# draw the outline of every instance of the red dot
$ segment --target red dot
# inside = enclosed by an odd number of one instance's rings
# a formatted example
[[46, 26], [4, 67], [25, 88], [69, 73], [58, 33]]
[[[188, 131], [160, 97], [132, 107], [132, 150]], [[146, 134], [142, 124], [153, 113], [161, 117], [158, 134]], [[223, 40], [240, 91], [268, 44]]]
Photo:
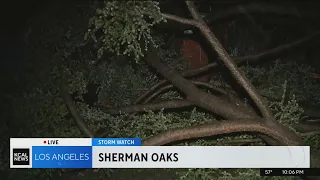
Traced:
[[46, 144], [46, 141], [43, 141], [44, 144]]

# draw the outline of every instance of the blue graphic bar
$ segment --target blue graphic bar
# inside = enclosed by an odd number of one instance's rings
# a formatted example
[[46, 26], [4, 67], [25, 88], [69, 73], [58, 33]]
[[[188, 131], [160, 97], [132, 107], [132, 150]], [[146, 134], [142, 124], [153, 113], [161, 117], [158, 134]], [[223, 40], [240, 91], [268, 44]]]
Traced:
[[32, 168], [92, 168], [92, 147], [90, 146], [33, 146], [32, 149]]
[[141, 146], [142, 144], [142, 140], [139, 138], [92, 138], [92, 146]]

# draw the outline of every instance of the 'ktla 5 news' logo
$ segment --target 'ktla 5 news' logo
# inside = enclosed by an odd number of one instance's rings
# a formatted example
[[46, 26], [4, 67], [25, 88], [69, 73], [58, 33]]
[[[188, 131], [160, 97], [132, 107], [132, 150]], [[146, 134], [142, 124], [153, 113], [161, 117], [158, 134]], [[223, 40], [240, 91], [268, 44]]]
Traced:
[[30, 155], [30, 150], [28, 149], [13, 149], [13, 165], [30, 165], [30, 158], [28, 157], [30, 157], [29, 153]]

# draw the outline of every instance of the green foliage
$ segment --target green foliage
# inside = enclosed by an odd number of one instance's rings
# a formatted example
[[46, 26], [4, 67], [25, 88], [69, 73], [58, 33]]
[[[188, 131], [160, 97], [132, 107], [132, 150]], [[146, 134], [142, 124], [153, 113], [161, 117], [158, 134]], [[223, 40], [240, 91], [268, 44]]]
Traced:
[[[102, 8], [97, 9], [96, 15], [91, 18], [89, 24], [90, 27], [85, 37], [86, 39], [89, 37], [93, 39], [95, 43], [100, 43], [98, 53], [98, 59], [102, 56], [105, 51], [115, 52], [118, 54], [126, 54], [133, 57], [137, 60], [141, 57], [143, 57], [143, 50], [146, 50], [149, 42], [153, 43], [150, 28], [156, 24], [164, 20], [160, 12], [160, 8], [158, 6], [158, 2], [152, 1], [105, 1]], [[144, 43], [144, 47], [142, 48], [140, 43]], [[97, 33], [103, 33], [100, 35]]]
[[[25, 121], [25, 128], [21, 130], [21, 135], [26, 135], [36, 137], [80, 137], [82, 136], [78, 129], [70, 118], [63, 103], [56, 85], [60, 83], [58, 76], [60, 76], [57, 67], [53, 66], [49, 75], [42, 77], [42, 82], [48, 83], [40, 83], [29, 93], [22, 97], [17, 97], [16, 110], [19, 121]], [[65, 70], [69, 84], [70, 92], [74, 92], [80, 95], [87, 91], [85, 87], [88, 82], [93, 81], [101, 83], [99, 90], [99, 103], [107, 103], [115, 106], [119, 106], [132, 103], [138, 95], [159, 81], [156, 75], [153, 74], [145, 65], [141, 64], [138, 71], [131, 66], [120, 67], [113, 63], [103, 63], [96, 67], [88, 66], [90, 73], [81, 69], [77, 66], [65, 67]], [[172, 113], [156, 112], [148, 112], [142, 115], [136, 116], [131, 121], [126, 121], [124, 115], [120, 116], [111, 116], [103, 113], [94, 108], [90, 107], [84, 102], [77, 102], [76, 105], [82, 116], [89, 125], [91, 129], [96, 130], [103, 128], [107, 130], [110, 137], [138, 137], [145, 138], [166, 130], [174, 128], [188, 127], [192, 125], [203, 124], [211, 122], [216, 119], [213, 116], [200, 111], [194, 110], [190, 112]], [[290, 91], [295, 91], [295, 81], [282, 80], [284, 81], [275, 80], [268, 85], [261, 83], [266, 78], [271, 80], [276, 79], [275, 74], [269, 73], [262, 67], [253, 68], [249, 67], [244, 67], [246, 74], [259, 89], [262, 92], [266, 92], [264, 96], [271, 99], [269, 102], [275, 113], [277, 118], [285, 124], [290, 125], [297, 122], [301, 112], [297, 105], [295, 95]], [[258, 175], [256, 170], [248, 169], [246, 170], [191, 169], [183, 171], [179, 171], [178, 176], [182, 179], [249, 179], [262, 179]], [[210, 139], [201, 139], [194, 141], [187, 141], [177, 145], [227, 145], [231, 141], [239, 141], [245, 139], [254, 139], [255, 137], [247, 135], [219, 137]], [[59, 172], [54, 170], [35, 170], [26, 172], [20, 171], [12, 171], [16, 178], [22, 176], [26, 179], [31, 178], [35, 175], [46, 178]], [[158, 98], [172, 98], [174, 94], [171, 91]], [[309, 142], [312, 146], [316, 145], [316, 139], [309, 137]], [[270, 66], [269, 69], [287, 67], [287, 66], [276, 64], [276, 66]], [[221, 77], [217, 84], [224, 84]], [[38, 127], [40, 130], [32, 131], [33, 127]], [[285, 72], [286, 68], [281, 70], [272, 72]], [[250, 145], [260, 145], [262, 144], [254, 142]], [[278, 87], [278, 89], [270, 88], [270, 86]], [[86, 63], [84, 62], [78, 62], [76, 64]], [[305, 78], [298, 75], [297, 78]], [[272, 94], [275, 90], [278, 93]], [[288, 88], [291, 82], [291, 88]], [[175, 66], [178, 70], [178, 65]]]
[[320, 91], [317, 84], [314, 79], [311, 78], [309, 74], [313, 72], [312, 68], [308, 66], [299, 64], [292, 62], [283, 62], [280, 60], [276, 60], [275, 62], [269, 63], [265, 65], [256, 67], [252, 67], [248, 66], [243, 68], [247, 76], [253, 84], [259, 89], [263, 96], [267, 97], [269, 99], [277, 100], [281, 100], [283, 96], [283, 85], [285, 82], [287, 89], [285, 93], [286, 99], [292, 98], [294, 94], [297, 101], [307, 101], [315, 104], [320, 103]]
[[[311, 103], [319, 103], [319, 100], [314, 97], [319, 97], [320, 93], [318, 86], [309, 75], [312, 71], [310, 67], [298, 65], [294, 63], [286, 62], [277, 61], [268, 65], [255, 67], [247, 66], [242, 67], [243, 70], [248, 78], [268, 101], [270, 107], [273, 111], [275, 115], [275, 118], [288, 127], [293, 130], [292, 125], [297, 124], [302, 117], [303, 113], [303, 109], [298, 106], [298, 101], [308, 101]], [[177, 172], [182, 180], [205, 179], [216, 179], [220, 180], [229, 179], [272, 179], [276, 180], [279, 179], [292, 179], [292, 177], [270, 177], [266, 178], [260, 177], [258, 170], [252, 169], [233, 170], [213, 169], [190, 169], [186, 172]], [[230, 140], [252, 139], [255, 137], [244, 135], [239, 136], [219, 138], [212, 142], [200, 140], [196, 142], [187, 145], [197, 144], [195, 145], [222, 145]], [[303, 137], [305, 141], [305, 145], [311, 146], [312, 153], [320, 148], [319, 135], [308, 135]], [[210, 82], [216, 86], [226, 88], [231, 88], [229, 86], [221, 75], [216, 75]], [[300, 90], [304, 88], [304, 92]], [[254, 145], [258, 145], [256, 142]]]
[[122, 67], [117, 66], [113, 63], [103, 63], [92, 72], [92, 76], [96, 77], [96, 79], [101, 85], [98, 90], [99, 91], [98, 98], [99, 99], [98, 104], [109, 104], [115, 107], [124, 105], [128, 105], [131, 103], [144, 92], [148, 89], [145, 88], [156, 83], [157, 79], [156, 75], [150, 72], [144, 65], [140, 65], [139, 68], [144, 69], [141, 73], [135, 73], [135, 70], [129, 65]]
[[[189, 127], [193, 125], [201, 124], [210, 122], [211, 121], [210, 116], [207, 115], [203, 113], [198, 113], [194, 111], [190, 114], [191, 113], [186, 112], [182, 115], [177, 113], [167, 113], [165, 114], [161, 111], [157, 113], [155, 113], [148, 111], [149, 112], [140, 116], [136, 116], [133, 122], [131, 122], [131, 128], [129, 128], [125, 131], [123, 135], [128, 134], [133, 134], [130, 136], [136, 137], [140, 137], [145, 138], [156, 134], [170, 129]], [[186, 116], [194, 116], [195, 114], [198, 118], [197, 120], [193, 119], [186, 118]], [[135, 126], [136, 128], [137, 129], [133, 130]]]
[[275, 112], [275, 118], [281, 122], [286, 125], [289, 125], [298, 124], [301, 118], [302, 118], [303, 110], [299, 105], [295, 97], [295, 95], [292, 95], [292, 98], [287, 101], [289, 102], [285, 102], [286, 100], [287, 85], [287, 81], [285, 81], [283, 85], [283, 90], [284, 90], [281, 101], [279, 102], [271, 102], [271, 106], [270, 104], [271, 109]]
[[[106, 59], [96, 66], [91, 66], [88, 60], [94, 60], [86, 57], [93, 48], [84, 49], [82, 36], [87, 27], [72, 25], [69, 29], [67, 21], [62, 27], [49, 18], [52, 24], [48, 25], [49, 29], [42, 30], [34, 33], [39, 34], [39, 39], [33, 39], [36, 48], [37, 57], [40, 62], [31, 62], [37, 65], [33, 67], [34, 72], [27, 75], [31, 83], [30, 89], [22, 95], [14, 97], [15, 116], [14, 121], [20, 131], [16, 133], [8, 132], [1, 132], [7, 140], [11, 136], [34, 137], [82, 137], [82, 135], [70, 117], [60, 95], [59, 88], [61, 76], [60, 71], [63, 70], [68, 83], [69, 92], [75, 96], [75, 104], [84, 120], [88, 123], [90, 128], [94, 131], [104, 129], [110, 137], [137, 137], [146, 138], [169, 129], [187, 127], [195, 125], [208, 123], [214, 121], [216, 117], [197, 109], [180, 112], [147, 112], [130, 120], [126, 120], [126, 115], [116, 116], [108, 115], [88, 105], [88, 103], [83, 101], [82, 95], [88, 91], [87, 85], [94, 82], [100, 85], [94, 95], [98, 96], [97, 104], [108, 104], [114, 107], [132, 104], [135, 99], [153, 85], [159, 82], [159, 77], [143, 63], [137, 64], [136, 69], [128, 63], [118, 65], [118, 60]], [[142, 52], [148, 43], [162, 44], [161, 39], [151, 36], [150, 28], [163, 20], [156, 2], [146, 1], [106, 1], [103, 5], [90, 20], [90, 30], [86, 37], [93, 39], [98, 50], [98, 57], [101, 57], [104, 51], [109, 51], [133, 56], [136, 60], [143, 56]], [[288, 126], [295, 124], [301, 116], [302, 111], [297, 105], [297, 101], [304, 100], [311, 100], [319, 102], [319, 89], [313, 81], [306, 75], [310, 72], [310, 68], [277, 61], [269, 66], [250, 67], [246, 65], [243, 69], [248, 77], [268, 101], [275, 114], [276, 118]], [[250, 169], [242, 170], [208, 169], [188, 169], [177, 173], [181, 180], [204, 179], [264, 179], [258, 176], [257, 170]], [[227, 136], [181, 142], [177, 145], [228, 145], [232, 142], [242, 146], [241, 140], [252, 140], [248, 145], [263, 145], [263, 143], [254, 141], [255, 136], [243, 134], [241, 135]], [[60, 170], [38, 170], [11, 170], [7, 179], [34, 179], [34, 177], [46, 179], [52, 179], [60, 175]], [[171, 67], [179, 71], [186, 67], [178, 53], [171, 51], [160, 50], [159, 54], [162, 60]], [[305, 141], [314, 148], [319, 146], [319, 136], [307, 136]], [[222, 76], [216, 76], [211, 82], [214, 86], [228, 87]], [[161, 95], [158, 99], [179, 98], [179, 94], [174, 90]], [[8, 159], [3, 159], [1, 170], [7, 169], [9, 164]], [[8, 153], [8, 148], [1, 148], [2, 154]], [[54, 47], [58, 47], [59, 52], [53, 51]], [[58, 58], [51, 58], [54, 53]], [[281, 178], [267, 178], [276, 180]], [[53, 36], [59, 39], [49, 38]]]

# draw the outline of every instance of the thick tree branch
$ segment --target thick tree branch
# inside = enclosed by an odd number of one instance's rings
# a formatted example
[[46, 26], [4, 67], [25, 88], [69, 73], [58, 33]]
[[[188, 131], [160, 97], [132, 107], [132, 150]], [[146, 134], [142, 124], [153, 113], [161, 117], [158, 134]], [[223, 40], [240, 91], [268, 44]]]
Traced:
[[[227, 96], [231, 102], [236, 103], [240, 105], [245, 105], [243, 102], [243, 101], [229, 93], [225, 92], [224, 90], [213, 86], [207, 83], [195, 81], [192, 81], [195, 85], [207, 88], [216, 93]], [[145, 96], [141, 96], [139, 97], [140, 101], [138, 101], [139, 104], [141, 100], [142, 105], [148, 103], [153, 99], [160, 94], [165, 92], [169, 90], [174, 88], [174, 86], [170, 84], [167, 85], [162, 87], [161, 87], [151, 94], [147, 93], [145, 93]], [[127, 119], [128, 120], [132, 118], [136, 115], [136, 113], [132, 113]], [[145, 98], [144, 100], [142, 99]], [[184, 100], [187, 101], [189, 100]], [[136, 102], [135, 104], [137, 104]]]
[[[283, 54], [287, 53], [296, 49], [301, 48], [301, 46], [314, 40], [319, 37], [320, 33], [320, 31], [318, 31], [308, 36], [289, 43], [281, 45], [277, 47], [267, 51], [260, 53], [256, 55], [251, 55], [243, 57], [230, 57], [234, 59], [234, 60], [238, 65], [249, 64], [256, 64], [260, 63], [264, 61], [275, 59]], [[218, 67], [220, 65], [216, 62], [212, 62], [205, 66], [198, 68], [199, 69], [190, 70], [182, 72], [183, 77], [190, 77], [198, 74], [207, 71], [212, 68]]]
[[81, 116], [77, 109], [73, 103], [73, 101], [67, 87], [67, 84], [64, 79], [64, 77], [62, 74], [62, 78], [60, 88], [60, 92], [65, 104], [74, 121], [80, 130], [85, 136], [93, 138], [94, 136], [94, 135]]
[[308, 134], [320, 134], [320, 124], [306, 123], [301, 123], [299, 124], [293, 125], [293, 128], [297, 131], [301, 133]]
[[[138, 112], [142, 112], [148, 110], [154, 111], [158, 111], [162, 109], [182, 108], [184, 107], [193, 106], [194, 104], [189, 101], [184, 99], [180, 99], [161, 101], [156, 102], [152, 103], [148, 103], [153, 99], [160, 94], [174, 88], [174, 86], [172, 85], [167, 85], [159, 89], [143, 101], [143, 104], [135, 104], [127, 106], [114, 108], [110, 108], [106, 107], [103, 105], [97, 105], [93, 106], [95, 107], [106, 113], [110, 114], [114, 114], [133, 113], [131, 116], [132, 117]], [[236, 96], [231, 93], [227, 93], [221, 89], [218, 88], [218, 89], [207, 83], [195, 81], [192, 81], [195, 85], [205, 87], [216, 93], [218, 93], [225, 96], [223, 96], [223, 97], [233, 103], [237, 104], [238, 106], [242, 106], [248, 108], [249, 113], [253, 113], [254, 111], [252, 108]]]
[[[319, 36], [320, 32], [316, 32], [316, 33], [293, 42], [286, 44], [284, 44], [268, 51], [260, 53], [260, 54], [243, 57], [236, 57], [234, 58], [235, 62], [239, 65], [248, 64], [256, 64], [264, 60], [267, 60], [274, 59], [280, 55], [281, 54], [288, 53], [286, 52], [291, 51], [296, 48], [300, 47], [311, 40], [313, 40]], [[205, 66], [192, 70], [183, 71], [181, 75], [184, 77], [191, 77], [200, 73], [202, 73], [211, 69], [219, 66], [219, 65], [216, 61]], [[152, 87], [138, 98], [136, 100], [133, 104], [138, 104], [142, 102], [143, 98], [144, 99], [157, 90], [168, 83], [166, 79], [161, 81], [157, 84]]]
[[229, 102], [222, 98], [207, 93], [203, 91], [198, 89], [193, 83], [187, 80], [182, 77], [172, 69], [171, 69], [162, 63], [157, 55], [157, 53], [154, 48], [154, 47], [150, 45], [149, 50], [145, 59], [148, 64], [157, 69], [159, 73], [172, 83], [175, 87], [186, 95], [188, 100], [197, 105], [210, 111], [218, 114], [222, 116], [227, 119], [238, 119], [239, 117], [243, 117], [246, 119], [251, 119], [252, 115], [248, 115], [245, 109], [240, 110], [239, 107], [234, 104]]
[[249, 139], [239, 139], [229, 140], [225, 140], [224, 139], [223, 144], [234, 145], [232, 146], [237, 145], [239, 146], [243, 145], [247, 145], [253, 143], [259, 143], [263, 142], [263, 140], [259, 138], [253, 138], [255, 139], [251, 138], [253, 139], [249, 138], [251, 139], [247, 138]]
[[[211, 91], [216, 94], [218, 93], [219, 94], [228, 95], [228, 93], [223, 90], [223, 89], [215, 87], [208, 83], [196, 81], [190, 81], [197, 86], [207, 88]], [[174, 89], [174, 86], [170, 84], [169, 84], [165, 86], [160, 88], [156, 91], [147, 97], [143, 102], [143, 103], [147, 103], [151, 101], [153, 99], [160, 94], [165, 92], [171, 89]]]
[[[232, 92], [229, 93], [222, 89], [214, 87], [210, 84], [204, 82], [192, 81], [191, 82], [197, 86], [207, 88], [212, 92], [215, 94], [219, 94], [222, 95], [221, 98], [224, 98], [230, 102], [233, 103], [237, 104], [237, 106], [242, 106], [243, 108], [247, 108], [250, 113], [254, 113], [254, 110], [242, 100]], [[169, 90], [174, 88], [174, 86], [169, 84], [159, 89], [155, 92], [148, 96], [142, 103], [144, 104], [149, 102], [153, 99], [160, 94], [165, 92]], [[189, 101], [187, 100], [186, 100], [184, 101]]]
[[300, 145], [300, 142], [290, 140], [285, 137], [279, 132], [274, 130], [274, 127], [266, 124], [260, 119], [256, 120], [244, 120], [228, 121], [224, 121], [216, 122], [211, 124], [195, 126], [187, 128], [183, 128], [174, 130], [170, 130], [166, 132], [161, 133], [151, 137], [143, 141], [143, 145], [148, 146], [155, 146], [164, 145], [173, 142], [189, 139], [205, 137], [213, 136], [222, 134], [226, 134], [240, 132], [251, 132], [263, 134], [268, 136], [274, 139], [280, 144], [277, 145]]
[[[61, 77], [60, 81], [60, 93], [63, 100], [73, 120], [78, 127], [81, 132], [87, 137], [94, 137], [94, 134], [87, 125], [83, 118], [81, 116], [73, 102], [73, 100], [69, 92], [68, 85], [67, 81], [66, 80], [67, 75], [66, 74], [63, 67], [61, 66], [59, 69]], [[54, 61], [59, 63], [62, 64], [64, 63], [64, 59], [62, 55], [62, 52], [55, 46], [56, 53], [53, 55], [53, 59]]]
[[196, 9], [193, 2], [189, 1], [186, 1], [187, 6], [190, 12], [194, 19], [198, 21], [201, 25], [199, 27], [200, 30], [209, 42], [214, 50], [216, 51], [220, 58], [224, 63], [226, 67], [230, 70], [232, 74], [237, 81], [247, 92], [259, 108], [262, 114], [266, 121], [274, 121], [273, 115], [268, 105], [263, 98], [256, 89], [245, 76], [243, 72], [239, 69], [237, 65], [230, 57], [226, 51], [215, 36], [210, 29], [205, 23]]
[[[156, 53], [154, 47], [150, 45], [149, 50], [146, 55], [145, 59], [148, 64], [153, 67], [157, 69], [157, 71], [169, 81], [178, 89], [186, 95], [188, 100], [196, 105], [208, 110], [221, 116], [227, 119], [235, 120], [240, 118], [243, 119], [258, 119], [262, 118], [253, 113], [249, 113], [248, 108], [244, 108], [236, 105], [225, 100], [225, 98], [218, 97], [200, 90], [191, 82], [187, 80], [182, 77], [172, 69], [171, 69], [162, 63]], [[280, 124], [276, 121], [270, 121], [267, 125], [273, 127], [274, 131], [280, 133], [286, 141], [294, 144], [298, 142], [302, 142], [301, 138], [287, 128]], [[267, 139], [269, 144], [275, 144], [275, 142], [267, 137], [262, 138]]]
[[196, 27], [200, 24], [197, 21], [190, 19], [183, 18], [178, 16], [164, 13], [162, 13], [163, 17], [166, 19], [172, 20], [180, 23], [189, 25], [196, 26]]
[[[223, 62], [227, 63], [228, 59], [229, 58], [229, 63], [231, 60], [231, 63], [225, 65], [231, 70], [236, 79], [238, 76], [238, 82], [246, 89], [248, 93], [260, 109], [263, 116], [267, 116], [267, 118], [272, 119], [273, 117], [272, 113], [270, 111], [264, 100], [255, 89], [242, 73], [239, 70], [235, 64], [236, 63], [232, 63], [232, 61], [228, 56], [224, 49], [223, 49], [221, 45], [220, 49], [218, 48], [219, 51], [217, 51], [221, 58], [221, 55], [223, 55], [227, 58], [222, 58], [223, 61], [223, 59], [227, 60]], [[201, 24], [205, 26], [201, 26], [203, 30], [207, 28], [207, 31], [202, 32], [206, 35], [209, 41], [211, 36], [211, 43], [214, 47], [214, 39], [216, 39], [210, 30], [205, 24], [198, 13], [196, 11], [194, 7], [193, 10], [193, 17], [195, 18], [194, 14], [195, 16], [196, 14], [198, 19], [195, 19]], [[175, 18], [171, 18], [171, 20], [177, 20], [178, 18], [178, 22], [183, 23], [183, 18], [179, 19], [181, 17], [173, 16]], [[283, 50], [288, 48], [289, 47], [285, 47], [281, 49], [274, 49], [277, 50]], [[165, 84], [163, 80], [159, 86], [158, 84], [158, 87]], [[269, 53], [267, 54], [262, 54], [262, 56], [267, 56], [271, 54]], [[216, 46], [219, 47], [217, 44], [219, 45], [221, 43], [217, 42]], [[143, 95], [145, 96], [149, 93], [147, 92]], [[137, 100], [137, 102], [141, 101], [141, 98]], [[250, 59], [254, 58], [252, 56], [248, 58]], [[242, 62], [245, 60], [241, 60]], [[167, 16], [170, 17], [170, 15]]]

